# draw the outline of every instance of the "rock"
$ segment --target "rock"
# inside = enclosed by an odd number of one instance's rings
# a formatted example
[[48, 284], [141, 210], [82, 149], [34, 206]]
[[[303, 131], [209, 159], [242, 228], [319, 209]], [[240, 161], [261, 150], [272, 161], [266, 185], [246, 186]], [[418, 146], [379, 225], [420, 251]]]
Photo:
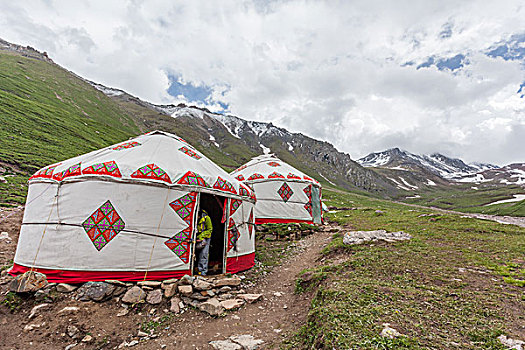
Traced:
[[70, 313], [79, 311], [80, 309], [79, 307], [71, 306], [69, 307], [65, 307], [58, 312], [58, 314], [65, 313]]
[[225, 286], [223, 287], [222, 287], [216, 292], [220, 293], [224, 293], [229, 292], [233, 289], [229, 286]]
[[203, 296], [208, 297], [213, 297], [215, 296], [215, 292], [214, 294], [213, 290], [204, 290], [206, 291], [202, 291], [199, 293]]
[[184, 303], [184, 304], [189, 305], [196, 308], [200, 305], [200, 302], [196, 300], [192, 299], [188, 297], [183, 297], [185, 296], [181, 297], [181, 298]]
[[144, 301], [146, 297], [146, 293], [139, 287], [138, 286], [134, 286], [127, 291], [122, 298], [122, 302], [125, 303], [135, 304], [136, 303], [142, 302]]
[[273, 295], [277, 297], [282, 297], [283, 293], [279, 292], [274, 292]]
[[262, 299], [263, 295], [261, 294], [239, 294], [236, 296], [244, 300], [248, 303], [253, 303], [257, 301]]
[[45, 287], [49, 284], [45, 275], [41, 273], [33, 271], [28, 271], [23, 274], [17, 276], [12, 280], [9, 288], [11, 292], [23, 293], [26, 292], [35, 292]]
[[138, 337], [147, 337], [148, 335], [148, 333], [144, 332], [139, 330], [137, 334]]
[[117, 286], [126, 287], [127, 285], [126, 283], [118, 280], [105, 280], [104, 282], [112, 284]]
[[200, 301], [204, 301], [210, 298], [207, 297], [202, 295], [203, 294], [198, 293], [194, 293], [189, 297], [192, 299]]
[[161, 286], [162, 282], [158, 281], [141, 281], [136, 284], [139, 286], [145, 286], [155, 288]]
[[379, 215], [383, 215], [384, 213], [384, 211], [380, 210], [375, 210], [375, 214]]
[[244, 350], [254, 350], [258, 349], [260, 345], [264, 343], [264, 341], [259, 339], [255, 339], [252, 335], [240, 335], [236, 336], [231, 336], [229, 339], [238, 344], [241, 345]]
[[180, 298], [176, 297], [173, 297], [170, 301], [170, 311], [174, 313], [179, 313], [180, 311], [180, 305], [181, 301]]
[[163, 294], [161, 289], [156, 289], [148, 293], [146, 300], [149, 304], [156, 305], [161, 303], [162, 301], [162, 296]]
[[226, 300], [235, 298], [234, 294], [226, 293], [219, 296], [219, 298], [223, 300]]
[[92, 336], [88, 334], [88, 335], [85, 336], [81, 341], [82, 342], [86, 342], [84, 343], [90, 342], [94, 339], [93, 338]]
[[389, 233], [384, 230], [378, 230], [374, 231], [354, 231], [346, 233], [343, 238], [343, 243], [347, 245], [355, 245], [365, 243], [365, 242], [381, 240], [388, 242], [391, 242], [403, 240], [407, 240], [411, 239], [411, 235], [403, 232], [403, 231]]
[[525, 343], [524, 341], [508, 338], [504, 335], [500, 335], [497, 339], [505, 346], [509, 348], [509, 349], [520, 350], [524, 350], [525, 348]]
[[180, 280], [174, 278], [173, 279], [169, 279], [162, 282], [161, 287], [162, 289], [166, 289], [169, 286], [175, 284]]
[[70, 293], [76, 290], [79, 287], [64, 283], [59, 283], [56, 288], [57, 292], [64, 293]]
[[176, 293], [177, 289], [177, 285], [175, 284], [167, 284], [164, 288], [164, 296], [167, 298], [171, 298]]
[[242, 350], [242, 346], [228, 340], [220, 340], [216, 341], [212, 341], [208, 343], [216, 350]]
[[393, 339], [397, 337], [404, 336], [396, 330], [392, 328], [391, 328], [389, 323], [385, 323], [383, 324], [384, 328], [380, 334], [383, 337]]
[[104, 301], [110, 298], [112, 294], [115, 289], [114, 285], [103, 282], [88, 282], [81, 286], [78, 290], [78, 294], [77, 299], [81, 301], [94, 301], [99, 302]]
[[121, 317], [127, 315], [129, 313], [129, 309], [125, 308], [122, 309], [122, 310], [118, 312], [116, 316], [119, 317]]
[[192, 285], [194, 289], [201, 291], [204, 290], [208, 290], [212, 288], [212, 284], [202, 279], [198, 278], [196, 279], [195, 279]]
[[28, 318], [28, 319], [32, 319], [36, 314], [37, 311], [43, 308], [50, 306], [52, 304], [47, 303], [43, 303], [43, 304], [38, 305], [32, 308], [32, 309]]
[[0, 233], [0, 240], [4, 240], [5, 239], [10, 240], [10, 238], [8, 232], [4, 232], [6, 231]]
[[27, 332], [30, 331], [31, 331], [36, 328], [40, 328], [41, 326], [45, 325], [45, 322], [44, 322], [40, 324], [30, 324], [25, 326], [23, 330]]
[[72, 338], [76, 338], [79, 332], [79, 330], [76, 326], [72, 325], [68, 325], [67, 328], [67, 335]]
[[241, 280], [239, 277], [235, 276], [236, 277], [229, 278], [225, 278], [219, 279], [216, 281], [215, 281], [213, 286], [218, 288], [219, 287], [227, 286], [236, 287], [240, 285], [241, 284]]
[[63, 349], [65, 350], [70, 350], [74, 348], [78, 343], [73, 343], [71, 344], [70, 344]]
[[180, 279], [179, 284], [184, 285], [192, 285], [194, 281], [194, 277], [187, 275], [185, 275]]
[[181, 295], [185, 296], [189, 296], [193, 293], [193, 289], [192, 285], [180, 285], [182, 286], [178, 286], [178, 290]]
[[130, 342], [125, 345], [125, 346], [130, 347], [134, 346], [140, 343], [139, 342], [138, 340], [134, 340]]
[[117, 285], [116, 285], [114, 290], [112, 296], [117, 297], [115, 296], [119, 296], [128, 290], [127, 289], [127, 288], [123, 286]]
[[202, 311], [207, 313], [213, 316], [218, 316], [222, 313], [224, 309], [217, 298], [212, 298], [208, 300], [199, 304], [198, 308]]
[[220, 302], [221, 306], [226, 310], [231, 310], [236, 309], [240, 307], [245, 304], [244, 300], [240, 299], [231, 299], [229, 300], [225, 300]]

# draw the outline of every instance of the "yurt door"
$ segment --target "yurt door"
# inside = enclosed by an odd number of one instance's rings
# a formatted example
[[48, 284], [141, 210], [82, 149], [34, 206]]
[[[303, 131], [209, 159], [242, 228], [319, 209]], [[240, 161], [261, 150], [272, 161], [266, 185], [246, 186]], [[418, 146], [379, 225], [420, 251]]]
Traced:
[[[224, 272], [226, 267], [225, 260], [225, 233], [226, 227], [223, 219], [223, 215], [225, 211], [226, 203], [226, 197], [204, 193], [200, 193], [199, 210], [205, 210], [210, 218], [212, 223], [213, 230], [210, 241], [208, 265], [208, 274], [220, 274]], [[195, 251], [196, 255], [195, 264], [197, 268], [198, 256], [199, 252]]]

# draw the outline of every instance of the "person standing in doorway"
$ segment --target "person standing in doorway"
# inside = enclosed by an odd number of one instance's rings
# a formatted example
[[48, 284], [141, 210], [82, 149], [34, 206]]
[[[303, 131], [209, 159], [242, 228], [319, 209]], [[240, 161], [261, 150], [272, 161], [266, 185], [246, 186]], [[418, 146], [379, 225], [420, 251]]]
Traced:
[[198, 260], [197, 265], [199, 275], [206, 275], [208, 271], [208, 266], [209, 250], [212, 232], [213, 230], [211, 218], [205, 210], [201, 209], [198, 216], [197, 231], [197, 238], [196, 247]]

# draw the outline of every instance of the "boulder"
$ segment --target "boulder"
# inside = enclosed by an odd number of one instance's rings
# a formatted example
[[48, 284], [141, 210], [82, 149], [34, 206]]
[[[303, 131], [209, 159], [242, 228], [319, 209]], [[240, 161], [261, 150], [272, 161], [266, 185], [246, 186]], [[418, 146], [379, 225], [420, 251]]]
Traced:
[[61, 283], [56, 286], [56, 288], [57, 292], [64, 293], [70, 293], [76, 290], [78, 287], [76, 286], [64, 283]]
[[185, 296], [189, 296], [193, 293], [193, 289], [192, 285], [180, 285], [182, 286], [178, 286], [178, 290], [181, 295]]
[[239, 294], [236, 296], [244, 300], [248, 303], [253, 303], [257, 301], [262, 299], [263, 295], [261, 294]]
[[115, 290], [115, 286], [111, 284], [103, 282], [88, 282], [81, 286], [78, 290], [78, 294], [77, 299], [81, 301], [93, 301], [100, 302], [109, 299], [112, 295], [113, 291]]
[[244, 350], [254, 350], [258, 349], [260, 345], [261, 345], [265, 342], [264, 341], [259, 339], [255, 339], [252, 335], [238, 335], [234, 336], [230, 336], [230, 340], [240, 345], [241, 345]]
[[45, 287], [49, 284], [45, 275], [41, 273], [33, 271], [28, 271], [23, 274], [17, 276], [12, 280], [9, 288], [11, 292], [23, 293], [26, 292], [35, 292]]
[[203, 279], [199, 278], [195, 279], [192, 285], [195, 289], [200, 291], [204, 290], [208, 290], [212, 288], [212, 284], [208, 282]]
[[125, 303], [135, 304], [136, 303], [142, 302], [145, 300], [146, 296], [146, 292], [141, 289], [140, 287], [136, 286], [134, 286], [127, 291], [122, 298], [122, 302]]
[[231, 299], [229, 300], [225, 300], [220, 302], [221, 306], [226, 310], [231, 310], [236, 309], [240, 307], [245, 304], [244, 300], [240, 299]]
[[384, 323], [383, 325], [384, 327], [380, 334], [381, 336], [386, 338], [393, 339], [404, 335], [398, 332], [396, 329], [392, 328], [391, 328], [389, 323]]
[[150, 304], [154, 305], [159, 304], [162, 302], [162, 296], [163, 294], [161, 289], [155, 289], [147, 294], [147, 296], [146, 301]]
[[242, 346], [228, 340], [220, 340], [216, 341], [212, 341], [208, 343], [216, 350], [242, 350]]
[[216, 280], [213, 285], [215, 287], [221, 287], [225, 286], [236, 287], [240, 285], [241, 284], [241, 280], [239, 277], [235, 276], [235, 277], [228, 278], [224, 278]]
[[178, 279], [172, 278], [174, 279], [169, 279], [162, 282], [161, 287], [163, 289], [165, 289], [172, 285], [177, 285]]
[[174, 313], [179, 313], [180, 311], [180, 305], [181, 299], [177, 297], [173, 297], [170, 301], [170, 311]]
[[199, 304], [198, 308], [202, 311], [207, 313], [213, 316], [219, 316], [224, 310], [224, 309], [217, 298], [212, 298], [208, 300]]

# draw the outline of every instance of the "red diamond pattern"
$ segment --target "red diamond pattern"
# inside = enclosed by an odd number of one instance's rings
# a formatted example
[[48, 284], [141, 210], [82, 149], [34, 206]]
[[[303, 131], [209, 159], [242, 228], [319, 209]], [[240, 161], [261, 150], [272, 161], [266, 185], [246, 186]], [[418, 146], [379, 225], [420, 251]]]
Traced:
[[249, 176], [247, 180], [263, 179], [264, 177], [264, 176], [258, 173], [256, 173], [252, 174], [250, 177]]
[[284, 202], [287, 202], [293, 194], [293, 192], [292, 190], [286, 182], [279, 188], [278, 193], [280, 195]]
[[81, 163], [78, 163], [61, 172], [59, 172], [53, 175], [53, 179], [60, 181], [68, 177], [76, 176], [81, 175]]
[[269, 175], [268, 176], [269, 179], [277, 178], [281, 178], [284, 179], [284, 176], [282, 174], [275, 172], [274, 172]]
[[88, 236], [94, 245], [96, 249], [100, 251], [107, 244], [121, 231], [125, 228], [125, 224], [109, 200], [108, 200], [89, 217], [84, 221], [82, 225]]
[[200, 156], [195, 152], [189, 149], [188, 147], [184, 146], [178, 150], [184, 153], [189, 156], [198, 160], [199, 160], [203, 157]]
[[129, 141], [131, 142], [126, 142], [117, 146], [112, 148], [114, 150], [118, 151], [135, 147], [142, 145], [139, 142], [135, 141]]
[[235, 189], [231, 183], [226, 180], [223, 179], [219, 176], [214, 185], [213, 186], [214, 189], [217, 189], [235, 194], [237, 194], [236, 190]]
[[189, 171], [176, 183], [181, 184], [192, 185], [204, 187], [210, 187], [206, 182], [199, 174]]
[[240, 236], [240, 234], [233, 219], [230, 218], [229, 224], [228, 227], [228, 246], [227, 250], [229, 251], [233, 248], [236, 252], [237, 250], [237, 243]]

